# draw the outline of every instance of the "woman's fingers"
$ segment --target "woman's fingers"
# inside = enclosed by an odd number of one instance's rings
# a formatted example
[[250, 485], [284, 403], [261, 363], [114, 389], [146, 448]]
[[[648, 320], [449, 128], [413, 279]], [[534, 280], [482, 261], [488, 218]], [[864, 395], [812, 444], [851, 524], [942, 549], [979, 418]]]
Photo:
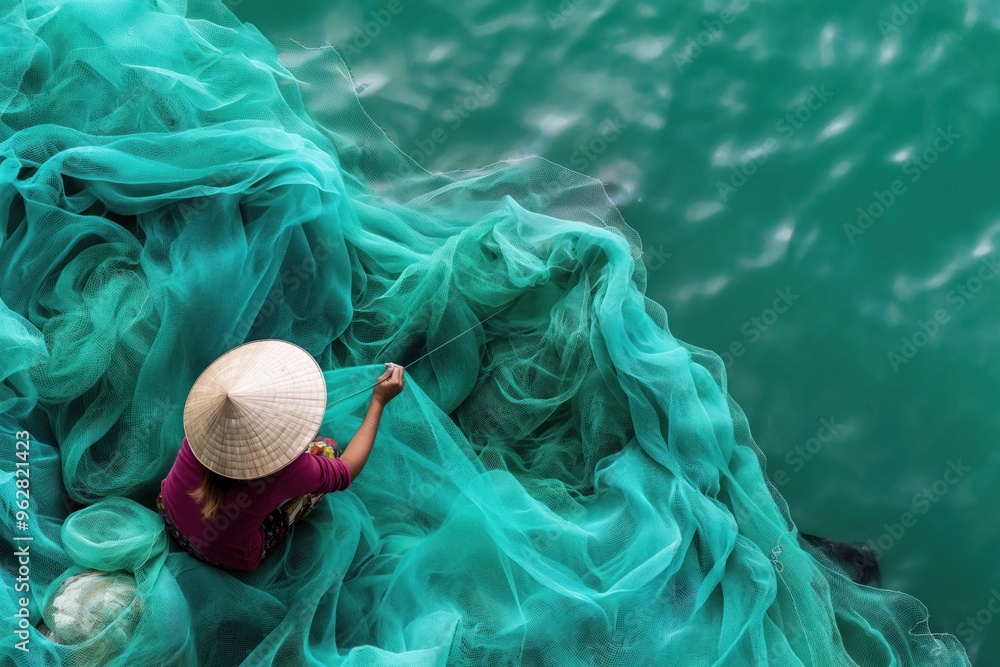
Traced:
[[403, 369], [400, 365], [388, 362], [386, 364], [386, 371], [378, 377], [378, 382], [382, 382], [387, 380], [391, 381], [395, 381], [397, 378], [402, 376]]

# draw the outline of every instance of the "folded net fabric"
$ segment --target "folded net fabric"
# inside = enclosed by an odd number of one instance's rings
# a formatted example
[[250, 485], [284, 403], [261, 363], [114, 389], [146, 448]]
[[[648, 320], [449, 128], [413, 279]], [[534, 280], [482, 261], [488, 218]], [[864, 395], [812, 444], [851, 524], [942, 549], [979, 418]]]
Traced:
[[[784, 501], [766, 479], [745, 416], [728, 395], [721, 358], [673, 337], [663, 308], [646, 298], [641, 246], [597, 181], [537, 157], [448, 174], [428, 174], [399, 151], [361, 109], [346, 65], [333, 49], [271, 43], [219, 3], [202, 1], [0, 0], [0, 431], [3, 617], [13, 620], [28, 595], [30, 655], [9, 632], [2, 651], [17, 664], [86, 665], [635, 665], [963, 665], [968, 659], [954, 636], [931, 634], [924, 606], [907, 595], [858, 585], [799, 538]], [[245, 339], [281, 338], [305, 347], [324, 367], [331, 404], [321, 431], [345, 444], [360, 423], [366, 395], [332, 403], [370, 384], [387, 360], [406, 363], [504, 307], [504, 311], [411, 368], [406, 389], [388, 408], [368, 467], [348, 492], [330, 495], [254, 573], [223, 573], [170, 546], [152, 503], [181, 442], [183, 401], [198, 372]], [[17, 524], [19, 463], [30, 463], [30, 500], [24, 524]], [[23, 543], [30, 544], [30, 592], [17, 588]], [[81, 596], [102, 604], [74, 608]]]

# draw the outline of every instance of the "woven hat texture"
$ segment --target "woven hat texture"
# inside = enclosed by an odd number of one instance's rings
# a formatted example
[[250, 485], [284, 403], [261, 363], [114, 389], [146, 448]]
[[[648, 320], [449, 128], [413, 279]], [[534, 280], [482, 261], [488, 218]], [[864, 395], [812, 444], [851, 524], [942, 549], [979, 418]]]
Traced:
[[326, 410], [327, 390], [322, 370], [312, 356], [301, 347], [283, 340], [267, 339], [243, 344], [223, 354], [207, 367], [196, 380], [186, 399], [183, 418], [185, 434], [196, 458], [209, 469], [223, 476], [236, 479], [251, 479], [266, 476], [291, 463], [317, 434]]

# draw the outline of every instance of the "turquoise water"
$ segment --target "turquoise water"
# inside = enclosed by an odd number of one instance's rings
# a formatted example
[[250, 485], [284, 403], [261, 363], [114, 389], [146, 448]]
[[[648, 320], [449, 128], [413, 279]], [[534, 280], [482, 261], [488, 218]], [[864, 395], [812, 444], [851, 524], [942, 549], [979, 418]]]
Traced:
[[561, 3], [442, 2], [282, 3], [247, 0], [229, 6], [269, 36], [290, 35], [306, 45], [337, 45], [352, 69], [368, 112], [397, 144], [432, 172], [474, 167], [532, 152], [599, 178], [643, 240], [650, 282], [646, 293], [666, 307], [675, 335], [725, 356], [731, 393], [747, 413], [756, 441], [768, 456], [768, 475], [784, 496], [800, 529], [835, 539], [869, 540], [881, 555], [885, 587], [908, 592], [928, 605], [932, 631], [956, 633], [975, 664], [1000, 664], [1000, 582], [995, 560], [1000, 534], [995, 528], [998, 414], [995, 407], [1000, 366], [994, 351], [1000, 320], [1000, 270], [995, 249], [1000, 220], [992, 167], [1000, 132], [991, 121], [999, 102], [1000, 61], [995, 53], [1000, 7], [982, 2], [833, 3], [817, 6], [754, 2], [654, 5], [571, 0]]

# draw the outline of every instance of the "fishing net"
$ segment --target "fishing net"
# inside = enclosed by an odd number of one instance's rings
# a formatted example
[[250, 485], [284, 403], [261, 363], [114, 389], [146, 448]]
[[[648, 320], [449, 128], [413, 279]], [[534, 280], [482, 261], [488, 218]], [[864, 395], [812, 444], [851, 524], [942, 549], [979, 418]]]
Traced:
[[[854, 584], [840, 567], [800, 539], [781, 496], [768, 483], [745, 416], [728, 395], [721, 358], [671, 336], [664, 309], [644, 296], [647, 278], [639, 239], [594, 180], [536, 157], [447, 174], [428, 174], [391, 143], [360, 107], [348, 69], [334, 49], [271, 43], [219, 3], [196, 0], [0, 0], [0, 500], [4, 660], [20, 665], [817, 665], [962, 665], [968, 660], [954, 636], [931, 633], [925, 607], [907, 595]], [[409, 368], [405, 391], [388, 406], [369, 464], [348, 491], [330, 494], [256, 572], [231, 574], [196, 561], [168, 540], [153, 505], [156, 493], [181, 444], [183, 400], [200, 371], [234, 345], [261, 338], [287, 339], [309, 350], [324, 368], [331, 403], [320, 433], [346, 443], [360, 423], [368, 395], [339, 400], [372, 383], [384, 361], [407, 363], [469, 328], [473, 330]]]

